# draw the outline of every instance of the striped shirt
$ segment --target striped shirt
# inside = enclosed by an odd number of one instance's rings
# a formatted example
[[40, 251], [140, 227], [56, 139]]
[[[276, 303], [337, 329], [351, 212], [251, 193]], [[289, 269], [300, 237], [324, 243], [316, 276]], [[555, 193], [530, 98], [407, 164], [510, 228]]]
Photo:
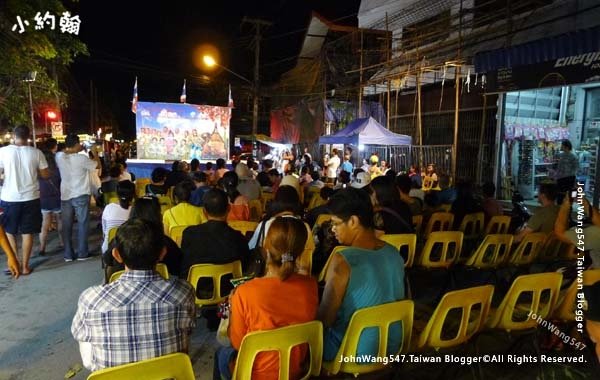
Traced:
[[72, 323], [71, 330], [73, 337], [82, 344], [91, 345], [91, 364], [85, 366], [94, 371], [100, 369], [143, 360], [176, 352], [187, 352], [192, 329], [195, 325], [195, 297], [191, 285], [179, 279], [165, 280], [154, 271], [135, 270], [124, 273], [118, 280], [104, 286], [94, 286], [87, 289], [80, 295], [77, 311]]

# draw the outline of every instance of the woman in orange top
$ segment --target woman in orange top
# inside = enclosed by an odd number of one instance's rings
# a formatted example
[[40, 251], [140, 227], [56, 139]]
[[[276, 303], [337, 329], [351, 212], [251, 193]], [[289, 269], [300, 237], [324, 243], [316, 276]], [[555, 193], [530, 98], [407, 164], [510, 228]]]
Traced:
[[[253, 331], [274, 329], [294, 324], [304, 323], [315, 319], [318, 306], [317, 282], [311, 277], [294, 273], [296, 259], [302, 254], [307, 236], [307, 232], [303, 222], [294, 218], [277, 217], [271, 225], [267, 234], [264, 246], [267, 252], [267, 274], [263, 277], [254, 279], [236, 288], [230, 299], [231, 306], [230, 313], [229, 336], [232, 346], [219, 349], [215, 356], [213, 379], [230, 379], [235, 364], [234, 359], [245, 335]], [[279, 354], [275, 352], [259, 353], [254, 362], [252, 377], [253, 380], [278, 379], [279, 367]], [[308, 350], [306, 346], [299, 346], [292, 350], [290, 362], [290, 379], [299, 379], [302, 375], [302, 364]]]
[[249, 200], [236, 189], [239, 183], [239, 177], [234, 171], [228, 171], [222, 176], [221, 182], [223, 189], [228, 195], [230, 206], [230, 210], [227, 217], [227, 221], [239, 220], [244, 221], [248, 221], [250, 216], [248, 201]]

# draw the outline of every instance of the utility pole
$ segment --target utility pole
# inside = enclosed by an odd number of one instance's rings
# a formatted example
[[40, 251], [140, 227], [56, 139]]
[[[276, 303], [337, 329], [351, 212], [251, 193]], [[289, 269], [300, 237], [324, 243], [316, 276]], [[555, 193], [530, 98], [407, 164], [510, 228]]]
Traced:
[[255, 137], [257, 133], [258, 115], [259, 72], [260, 49], [261, 33], [261, 27], [268, 27], [273, 23], [259, 19], [244, 17], [242, 21], [244, 23], [249, 23], [254, 25], [255, 31], [255, 61], [254, 72], [253, 95], [253, 120], [252, 125], [253, 147], [253, 151], [255, 148]]

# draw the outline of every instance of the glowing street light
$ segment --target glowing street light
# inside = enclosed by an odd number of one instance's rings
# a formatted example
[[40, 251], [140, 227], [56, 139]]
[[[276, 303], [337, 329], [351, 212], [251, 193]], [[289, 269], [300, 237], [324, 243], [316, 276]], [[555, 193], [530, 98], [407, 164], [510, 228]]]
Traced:
[[209, 55], [204, 55], [203, 57], [203, 61], [208, 67], [212, 67], [216, 65], [218, 65], [217, 64], [213, 57]]
[[228, 68], [218, 63], [214, 58], [214, 57], [208, 54], [204, 54], [202, 58], [204, 63], [208, 67], [212, 67], [217, 66], [241, 79], [252, 86], [253, 96], [253, 120], [252, 125], [253, 147], [253, 151], [255, 145], [254, 140], [257, 133], [258, 113], [258, 73], [255, 69], [255, 80], [251, 81], [241, 75], [236, 73]]

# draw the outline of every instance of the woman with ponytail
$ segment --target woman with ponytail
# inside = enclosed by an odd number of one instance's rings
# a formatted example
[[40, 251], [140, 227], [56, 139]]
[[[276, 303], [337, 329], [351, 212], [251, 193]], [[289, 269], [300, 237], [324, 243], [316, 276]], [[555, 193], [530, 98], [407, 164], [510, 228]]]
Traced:
[[248, 203], [248, 199], [238, 191], [239, 178], [237, 174], [232, 171], [224, 172], [221, 182], [223, 189], [227, 194], [229, 199], [230, 209], [227, 218], [228, 221], [238, 220], [245, 221], [249, 220], [250, 215]]
[[111, 203], [106, 206], [103, 211], [101, 221], [102, 219], [102, 227], [104, 239], [102, 245], [102, 253], [106, 252], [108, 249], [108, 235], [111, 228], [120, 226], [122, 224], [128, 219], [135, 194], [135, 185], [130, 181], [127, 180], [118, 182], [117, 187], [117, 193], [119, 200], [119, 204]]
[[[266, 237], [264, 247], [267, 254], [266, 275], [261, 278], [256, 278], [239, 286], [230, 298], [231, 307], [230, 311], [229, 336], [232, 347], [224, 347], [216, 352], [213, 379], [230, 379], [237, 352], [245, 335], [251, 332], [261, 330], [269, 330], [315, 320], [318, 304], [317, 282], [311, 277], [295, 273], [296, 261], [303, 252], [308, 233], [303, 222], [299, 219], [287, 217], [278, 217], [273, 220]], [[278, 379], [278, 352], [259, 353], [254, 363], [252, 379]], [[299, 346], [292, 349], [290, 368], [290, 379], [299, 379], [302, 374], [302, 363], [307, 353], [307, 346]]]

